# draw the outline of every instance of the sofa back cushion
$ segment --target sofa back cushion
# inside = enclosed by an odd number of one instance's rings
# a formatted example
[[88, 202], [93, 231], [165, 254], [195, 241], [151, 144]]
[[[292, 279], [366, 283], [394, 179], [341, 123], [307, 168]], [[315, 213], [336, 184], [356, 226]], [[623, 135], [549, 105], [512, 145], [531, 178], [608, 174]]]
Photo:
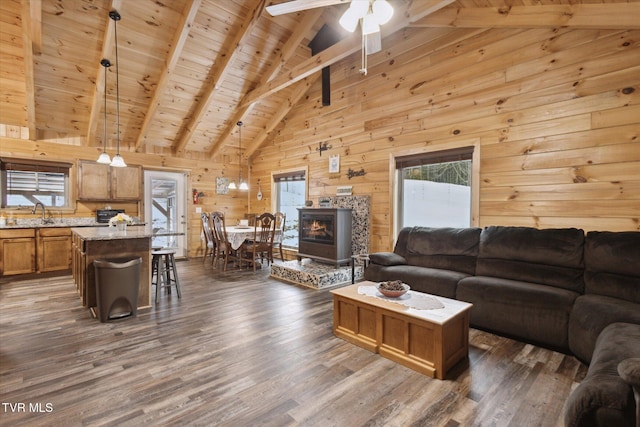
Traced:
[[594, 232], [587, 233], [585, 244], [585, 293], [602, 295], [640, 303], [640, 232]]
[[403, 257], [406, 257], [407, 249], [407, 244], [409, 235], [413, 227], [406, 227], [401, 229], [398, 236], [394, 250], [395, 253]]
[[456, 271], [473, 275], [475, 270], [481, 228], [443, 228], [413, 227], [408, 234], [406, 255], [404, 255], [408, 264], [417, 266]]
[[558, 287], [582, 293], [584, 289], [583, 275], [584, 271], [583, 251], [584, 247], [584, 230], [572, 228], [558, 229], [539, 229], [528, 227], [491, 226], [483, 229], [480, 238], [480, 244], [476, 271], [476, 275], [497, 277], [534, 283]]

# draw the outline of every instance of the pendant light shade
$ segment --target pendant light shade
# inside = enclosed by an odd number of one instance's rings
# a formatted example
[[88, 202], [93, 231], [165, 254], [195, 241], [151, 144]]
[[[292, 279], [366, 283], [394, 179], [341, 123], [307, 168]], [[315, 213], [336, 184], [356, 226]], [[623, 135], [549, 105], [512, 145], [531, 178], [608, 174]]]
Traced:
[[98, 159], [97, 158], [97, 163], [106, 164], [111, 164], [111, 159], [106, 150], [107, 128], [107, 73], [107, 69], [112, 65], [108, 59], [102, 59], [101, 64], [104, 68], [104, 122], [103, 145], [103, 150]]
[[117, 23], [121, 18], [120, 14], [117, 11], [113, 10], [109, 12], [109, 16], [114, 22], [115, 49], [116, 63], [116, 121], [117, 143], [117, 152], [110, 164], [113, 167], [125, 167], [127, 166], [124, 160], [120, 154], [120, 131], [119, 108], [119, 65], [118, 50], [117, 27]]

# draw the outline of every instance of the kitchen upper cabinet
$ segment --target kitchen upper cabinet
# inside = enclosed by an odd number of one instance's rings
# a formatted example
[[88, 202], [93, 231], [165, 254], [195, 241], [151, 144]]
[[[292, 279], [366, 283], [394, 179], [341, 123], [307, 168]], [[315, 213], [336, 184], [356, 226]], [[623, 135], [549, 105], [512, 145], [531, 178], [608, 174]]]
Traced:
[[111, 166], [90, 161], [78, 161], [78, 200], [97, 200], [101, 201], [120, 200], [142, 200], [142, 167], [138, 166], [130, 166], [123, 168], [115, 168]]
[[32, 273], [36, 272], [36, 241], [34, 229], [14, 229], [10, 230], [0, 230], [0, 275], [10, 275]]
[[111, 195], [113, 199], [124, 200], [138, 200], [142, 199], [142, 167], [111, 168]]

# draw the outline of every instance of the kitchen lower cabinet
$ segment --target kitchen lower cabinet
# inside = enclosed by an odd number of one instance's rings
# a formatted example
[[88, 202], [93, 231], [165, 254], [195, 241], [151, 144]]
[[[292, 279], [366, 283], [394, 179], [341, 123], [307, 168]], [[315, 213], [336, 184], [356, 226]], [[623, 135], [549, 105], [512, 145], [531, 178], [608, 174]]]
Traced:
[[6, 229], [0, 231], [0, 276], [12, 275], [32, 273], [36, 272], [36, 246], [35, 229]]
[[37, 234], [38, 234], [37, 247], [37, 268], [38, 272], [49, 272], [54, 271], [69, 270], [71, 266], [72, 249], [70, 228], [39, 228]]

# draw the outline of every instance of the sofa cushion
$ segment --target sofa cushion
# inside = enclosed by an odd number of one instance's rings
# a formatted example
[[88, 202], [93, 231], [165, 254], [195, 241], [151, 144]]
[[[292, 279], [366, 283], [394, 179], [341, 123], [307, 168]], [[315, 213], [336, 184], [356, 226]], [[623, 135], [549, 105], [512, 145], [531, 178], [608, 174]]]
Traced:
[[640, 232], [588, 232], [585, 241], [585, 293], [609, 296], [640, 303]]
[[398, 235], [394, 249], [394, 253], [406, 258], [407, 244], [409, 235], [413, 227], [406, 227], [401, 229]]
[[463, 278], [468, 276], [467, 274], [448, 270], [436, 269], [407, 265], [387, 266], [383, 267], [378, 265], [370, 264], [365, 271], [365, 279], [377, 282], [387, 280], [400, 280], [410, 286], [412, 290], [450, 298], [455, 298], [456, 288], [458, 281]]
[[380, 252], [374, 253], [369, 255], [370, 262], [376, 264], [385, 266], [396, 265], [403, 265], [407, 263], [406, 259], [404, 257], [393, 252]]
[[569, 346], [572, 353], [581, 360], [588, 364], [591, 360], [597, 338], [606, 326], [616, 322], [622, 322], [640, 324], [640, 304], [615, 298], [597, 295], [582, 295], [576, 299], [571, 313], [569, 325]]
[[626, 426], [633, 427], [635, 423], [635, 402], [632, 389], [618, 374], [617, 369], [619, 362], [632, 357], [637, 357], [640, 353], [640, 325], [624, 323], [613, 323], [605, 328], [599, 336], [597, 340], [592, 360], [585, 378], [569, 397], [566, 407], [565, 418], [566, 427], [599, 426]]
[[405, 257], [408, 264], [423, 267], [456, 271], [468, 274], [474, 274], [481, 228], [442, 228], [414, 227], [409, 233]]
[[583, 258], [584, 236], [583, 230], [573, 228], [559, 229], [538, 229], [527, 227], [490, 226], [482, 230], [476, 269], [476, 275], [497, 277], [558, 287], [582, 293], [584, 289], [583, 274]]
[[526, 282], [493, 277], [474, 276], [461, 279], [457, 287], [456, 298], [473, 304], [470, 313], [470, 322], [472, 326], [487, 329], [512, 336], [516, 336], [528, 341], [568, 351], [567, 329], [572, 306], [579, 294], [569, 290]]

